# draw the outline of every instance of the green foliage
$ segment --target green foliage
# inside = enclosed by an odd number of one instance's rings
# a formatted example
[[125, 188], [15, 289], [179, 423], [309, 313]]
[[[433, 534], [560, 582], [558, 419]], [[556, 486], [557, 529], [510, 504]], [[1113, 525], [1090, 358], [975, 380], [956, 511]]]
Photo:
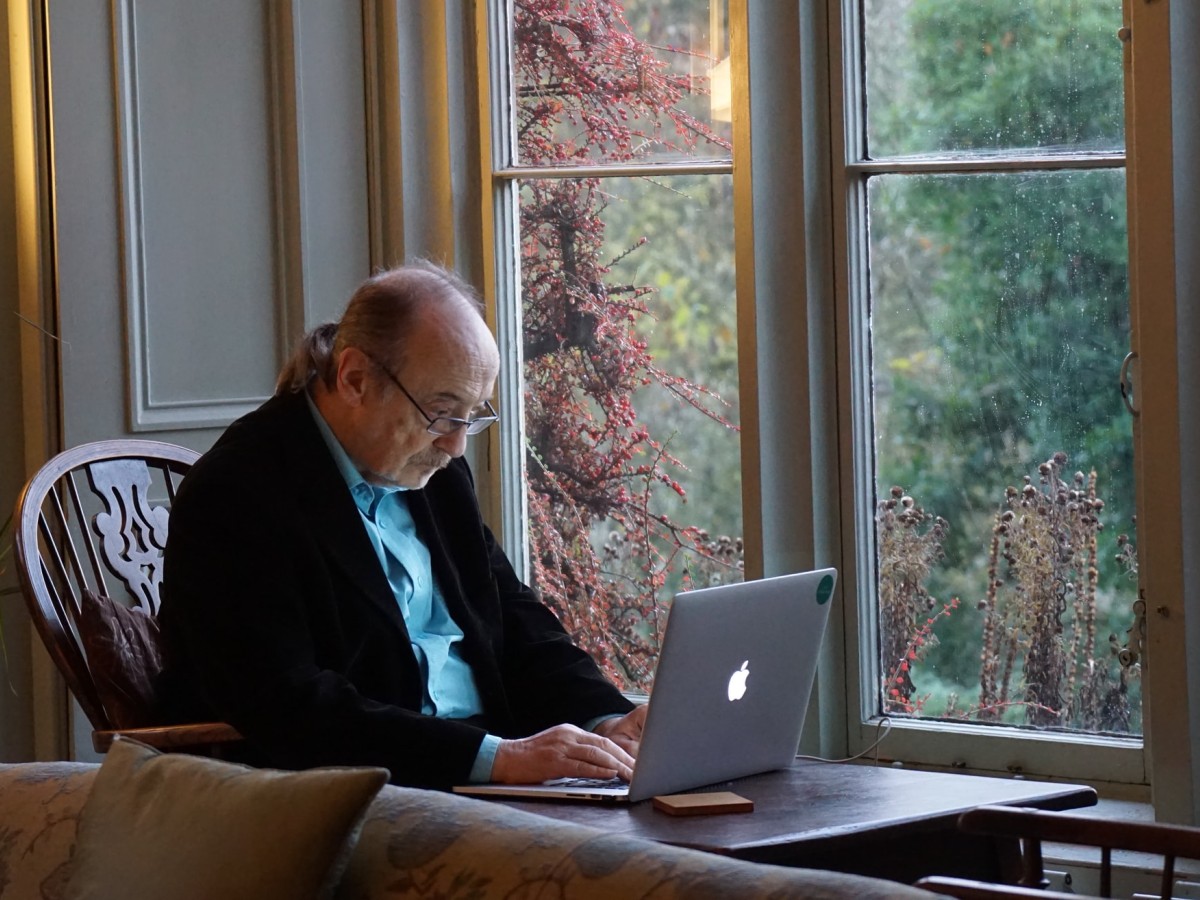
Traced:
[[955, 150], [1002, 150], [1037, 147], [1051, 148], [1120, 149], [1123, 144], [1123, 106], [1121, 50], [1115, 34], [1122, 21], [1121, 0], [869, 0], [867, 7], [868, 48], [869, 132], [871, 155], [878, 157]]
[[[621, 259], [610, 268], [613, 283], [652, 284], [655, 291], [644, 299], [648, 312], [636, 328], [656, 366], [710, 389], [722, 402], [718, 407], [727, 421], [739, 421], [735, 283], [732, 247], [732, 181], [728, 176], [676, 176], [606, 182], [611, 199], [604, 213], [606, 253]], [[634, 404], [646, 422], [654, 422], [656, 435], [673, 436], [670, 449], [686, 469], [686, 496], [663, 492], [658, 509], [673, 520], [695, 522], [712, 534], [740, 535], [741, 527], [740, 433], [702, 415], [678, 397], [651, 385], [634, 395]], [[625, 249], [637, 245], [637, 252], [623, 255]]]

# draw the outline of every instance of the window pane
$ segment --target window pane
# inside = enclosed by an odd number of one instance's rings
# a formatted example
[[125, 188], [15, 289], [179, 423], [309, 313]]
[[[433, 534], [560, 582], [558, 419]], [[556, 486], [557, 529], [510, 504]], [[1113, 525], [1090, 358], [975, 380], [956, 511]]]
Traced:
[[526, 0], [515, 5], [513, 42], [519, 165], [567, 165], [665, 162], [698, 157], [724, 159], [730, 157], [727, 0], [552, 0]]
[[529, 538], [537, 586], [575, 638], [624, 686], [648, 688], [669, 600], [679, 588], [741, 580], [741, 497], [732, 226], [732, 176], [679, 176], [648, 179], [531, 180], [521, 183], [520, 197]]
[[1134, 497], [1131, 424], [1116, 383], [1129, 343], [1124, 171], [1120, 170], [876, 177], [869, 180], [871, 337], [875, 437], [882, 711], [961, 720], [1121, 733], [1141, 733], [1141, 707], [1137, 667], [1122, 668], [1115, 654], [1131, 625]]
[[959, 151], [992, 151], [1017, 148], [1051, 150], [1118, 151], [1123, 149], [1122, 45], [1115, 35], [1122, 23], [1122, 0], [865, 0], [865, 35], [868, 147], [871, 158]]

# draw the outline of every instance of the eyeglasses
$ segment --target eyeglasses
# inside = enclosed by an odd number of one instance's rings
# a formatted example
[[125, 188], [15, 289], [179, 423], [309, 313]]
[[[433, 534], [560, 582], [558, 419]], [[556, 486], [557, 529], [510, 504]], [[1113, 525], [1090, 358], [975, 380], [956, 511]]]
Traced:
[[439, 436], [447, 436], [455, 433], [461, 428], [465, 428], [467, 436], [477, 434], [485, 430], [498, 420], [498, 415], [488, 400], [484, 401], [486, 414], [467, 419], [446, 416], [434, 417], [429, 416], [393, 373], [371, 354], [362, 351], [377, 367], [381, 369], [395, 385], [409, 400], [428, 423], [427, 432]]

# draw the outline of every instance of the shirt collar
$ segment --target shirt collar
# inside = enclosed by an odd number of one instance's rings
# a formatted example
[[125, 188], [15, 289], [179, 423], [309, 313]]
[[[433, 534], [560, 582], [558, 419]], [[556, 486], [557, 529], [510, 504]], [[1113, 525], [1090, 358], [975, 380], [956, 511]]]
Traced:
[[355, 465], [314, 402], [309, 392], [305, 390], [305, 398], [310, 412], [339, 472], [347, 485], [358, 508], [366, 515], [371, 516], [381, 500], [391, 494], [408, 490], [402, 486], [389, 486], [370, 484]]

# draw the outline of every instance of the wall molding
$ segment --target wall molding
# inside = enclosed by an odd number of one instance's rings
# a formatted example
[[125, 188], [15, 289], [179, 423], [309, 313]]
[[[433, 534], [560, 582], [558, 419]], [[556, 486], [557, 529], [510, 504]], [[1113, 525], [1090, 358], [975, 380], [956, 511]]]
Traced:
[[[215, 394], [201, 399], [164, 397], [157, 391], [150, 342], [150, 299], [147, 287], [146, 228], [143, 188], [143, 138], [139, 92], [137, 13], [135, 0], [117, 0], [112, 6], [113, 52], [122, 279], [121, 298], [125, 315], [124, 367], [126, 372], [128, 425], [131, 433], [221, 427], [260, 405], [269, 395], [220, 396]], [[282, 359], [294, 338], [304, 331], [305, 308], [302, 226], [302, 161], [297, 97], [299, 89], [295, 61], [295, 31], [300, 26], [295, 2], [264, 3], [267, 18], [269, 111], [271, 127], [275, 229], [274, 296], [272, 301], [277, 335], [276, 349]]]

